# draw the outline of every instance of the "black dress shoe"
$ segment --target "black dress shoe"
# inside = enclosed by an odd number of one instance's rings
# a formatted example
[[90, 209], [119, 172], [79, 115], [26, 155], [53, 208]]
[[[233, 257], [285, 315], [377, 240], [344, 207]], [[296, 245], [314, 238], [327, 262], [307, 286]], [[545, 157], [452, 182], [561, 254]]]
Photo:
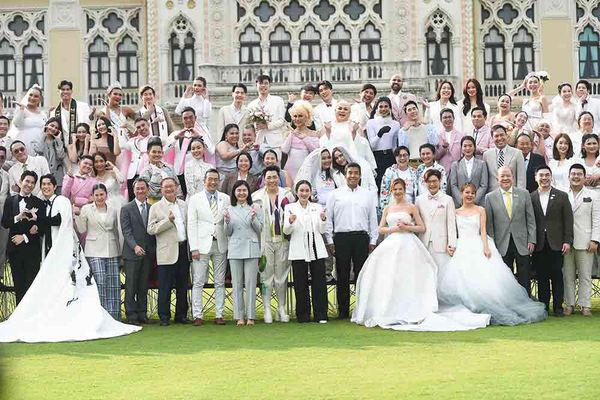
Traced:
[[336, 319], [341, 320], [347, 320], [349, 319], [349, 315], [347, 314], [339, 314], [338, 318]]
[[554, 312], [555, 317], [564, 317], [565, 315], [563, 310], [562, 308]]
[[187, 324], [191, 321], [189, 319], [185, 318], [177, 318], [179, 319], [175, 319], [175, 323], [182, 324]]
[[126, 321], [127, 324], [134, 325], [139, 325], [139, 321], [136, 319], [128, 318]]
[[165, 321], [160, 321], [160, 326], [169, 326], [170, 324], [171, 323], [167, 320], [163, 320]]
[[149, 319], [147, 318], [140, 318], [138, 322], [140, 323], [138, 324], [149, 324]]

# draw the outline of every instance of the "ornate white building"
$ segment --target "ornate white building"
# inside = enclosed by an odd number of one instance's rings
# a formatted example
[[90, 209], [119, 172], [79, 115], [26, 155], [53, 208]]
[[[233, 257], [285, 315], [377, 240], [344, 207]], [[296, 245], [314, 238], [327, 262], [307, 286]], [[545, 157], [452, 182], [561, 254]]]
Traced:
[[552, 79], [547, 90], [551, 95], [556, 83], [585, 77], [593, 82], [595, 94], [600, 93], [600, 5], [596, 0], [239, 0], [23, 0], [0, 3], [0, 89], [4, 94], [7, 108], [35, 82], [46, 88], [46, 104], [57, 101], [56, 83], [62, 79], [73, 80], [78, 96], [96, 105], [109, 83], [118, 80], [125, 89], [127, 104], [138, 104], [137, 86], [146, 83], [155, 85], [164, 104], [175, 103], [194, 76], [205, 76], [215, 106], [229, 101], [230, 86], [236, 82], [244, 82], [253, 90], [255, 76], [265, 72], [273, 77], [276, 92], [297, 91], [303, 83], [329, 79], [339, 94], [356, 97], [360, 83], [371, 82], [386, 94], [390, 75], [402, 72], [410, 90], [429, 97], [440, 79], [450, 79], [460, 87], [467, 78], [474, 76], [484, 83], [486, 95], [494, 97], [519, 83], [528, 71], [539, 68], [548, 71]]

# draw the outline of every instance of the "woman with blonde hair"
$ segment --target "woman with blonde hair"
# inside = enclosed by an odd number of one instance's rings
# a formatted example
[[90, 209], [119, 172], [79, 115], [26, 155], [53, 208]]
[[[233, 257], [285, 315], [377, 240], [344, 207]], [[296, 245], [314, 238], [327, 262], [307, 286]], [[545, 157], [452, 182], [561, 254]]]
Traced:
[[312, 106], [308, 102], [300, 100], [295, 103], [290, 110], [290, 114], [295, 128], [287, 137], [281, 148], [282, 152], [288, 155], [287, 161], [285, 165], [285, 169], [293, 180], [304, 160], [312, 151], [319, 147], [319, 137], [316, 131], [309, 129], [313, 119], [313, 115]]

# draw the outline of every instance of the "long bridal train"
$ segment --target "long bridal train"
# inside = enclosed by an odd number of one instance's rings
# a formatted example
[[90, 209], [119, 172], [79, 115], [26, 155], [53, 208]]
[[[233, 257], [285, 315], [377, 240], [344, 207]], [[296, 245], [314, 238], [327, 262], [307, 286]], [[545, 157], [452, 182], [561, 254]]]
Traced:
[[[358, 278], [356, 286], [356, 306], [352, 318], [352, 322], [369, 327], [378, 326], [382, 328], [406, 331], [461, 331], [486, 327], [490, 321], [490, 314], [477, 314], [460, 305], [448, 307], [439, 307], [436, 293], [438, 269], [433, 259], [416, 235], [410, 232], [396, 232], [391, 234], [374, 250], [365, 263]], [[400, 211], [387, 214], [387, 226], [395, 226], [399, 220], [406, 224], [413, 224], [412, 217], [406, 212]]]
[[70, 203], [59, 195], [52, 207], [58, 207], [63, 220], [59, 228], [53, 228], [53, 246], [43, 261], [38, 275], [22, 300], [8, 320], [0, 324], [0, 342], [49, 342], [80, 341], [120, 336], [139, 331], [141, 327], [124, 324], [113, 319], [100, 304], [97, 286], [90, 272], [90, 268], [77, 239], [74, 235]]

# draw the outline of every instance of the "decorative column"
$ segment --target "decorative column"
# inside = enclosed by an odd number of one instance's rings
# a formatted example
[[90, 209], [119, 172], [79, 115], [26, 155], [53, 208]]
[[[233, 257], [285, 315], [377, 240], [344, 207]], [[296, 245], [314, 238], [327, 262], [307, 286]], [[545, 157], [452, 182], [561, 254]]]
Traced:
[[23, 83], [23, 70], [24, 72], [23, 63], [23, 57], [22, 53], [20, 54], [15, 54], [16, 77], [16, 91], [17, 101], [21, 98], [24, 92]]
[[[75, 97], [82, 98], [86, 97], [88, 88], [84, 85], [81, 67], [82, 53], [86, 50], [82, 49], [82, 33], [81, 22], [86, 20], [80, 17], [84, 14], [78, 0], [49, 0], [48, 19], [48, 43], [47, 47], [48, 61], [48, 76], [47, 80], [51, 86], [63, 79], [71, 80], [74, 85]], [[49, 99], [49, 104], [54, 104], [59, 100], [58, 91], [53, 90]]]
[[157, 0], [146, 0], [146, 15], [147, 21], [146, 26], [147, 68], [147, 82], [155, 88], [158, 96], [162, 96], [162, 85], [159, 83], [165, 83], [160, 80], [161, 71], [164, 75], [164, 72], [162, 60], [164, 56], [161, 52], [160, 58], [161, 62], [159, 64], [159, 25], [157, 5]]
[[351, 39], [350, 43], [351, 49], [351, 61], [354, 63], [359, 63], [360, 53], [359, 54], [360, 46], [360, 40], [358, 39]]
[[514, 47], [512, 42], [505, 42], [505, 75], [507, 88], [506, 86], [506, 93], [513, 89], [513, 49]]
[[262, 41], [261, 44], [262, 56], [262, 60], [261, 64], [270, 64], [270, 46], [268, 41]]
[[118, 57], [117, 53], [115, 49], [111, 49], [108, 54], [110, 67], [110, 75], [109, 86], [113, 83], [118, 80], [118, 70], [117, 57]]

